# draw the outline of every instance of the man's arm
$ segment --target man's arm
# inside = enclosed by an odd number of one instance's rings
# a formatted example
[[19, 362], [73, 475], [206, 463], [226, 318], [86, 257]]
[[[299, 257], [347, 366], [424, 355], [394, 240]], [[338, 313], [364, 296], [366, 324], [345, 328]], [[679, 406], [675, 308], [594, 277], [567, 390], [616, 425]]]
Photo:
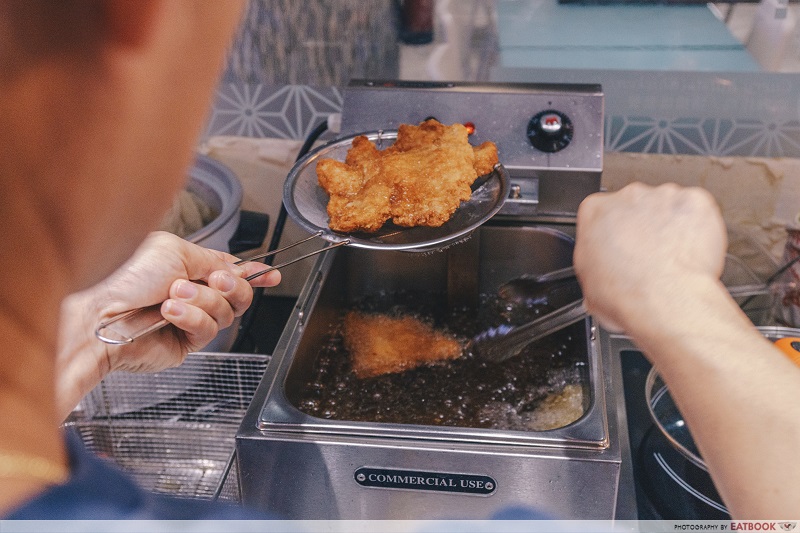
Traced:
[[699, 189], [684, 189], [671, 185], [651, 188], [636, 184], [614, 194], [592, 196], [580, 207], [575, 262], [589, 310], [604, 326], [628, 333], [662, 375], [684, 417], [722, 497], [735, 519], [800, 519], [800, 463], [796, 459], [800, 435], [800, 370], [758, 332], [730, 297], [719, 279], [725, 261], [726, 231], [718, 209], [708, 193]]

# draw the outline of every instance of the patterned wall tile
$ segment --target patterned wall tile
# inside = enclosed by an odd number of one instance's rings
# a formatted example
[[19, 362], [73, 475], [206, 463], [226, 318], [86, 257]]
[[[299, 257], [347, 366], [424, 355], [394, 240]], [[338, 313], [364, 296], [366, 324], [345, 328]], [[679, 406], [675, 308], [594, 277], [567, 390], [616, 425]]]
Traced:
[[[395, 0], [252, 0], [228, 59], [228, 65], [205, 135], [232, 135], [302, 139], [328, 114], [342, 111], [342, 89], [351, 78], [393, 79], [399, 76], [398, 10]], [[557, 69], [514, 69], [495, 65], [488, 79], [504, 82], [545, 83], [600, 83], [606, 96], [605, 146], [608, 151], [729, 156], [800, 157], [800, 77], [757, 72], [733, 73], [718, 72], [640, 71]]]
[[605, 131], [605, 142], [607, 151], [654, 153], [663, 154], [686, 154], [730, 156], [800, 157], [800, 122], [793, 120], [780, 123], [750, 119], [688, 118], [671, 119], [635, 116], [612, 116], [606, 118]]
[[293, 85], [278, 87], [271, 87], [259, 84], [241, 84], [227, 82], [221, 85], [217, 92], [217, 96], [204, 137], [215, 135], [229, 135], [253, 137], [267, 137], [291, 139], [303, 139], [322, 121], [330, 114], [340, 112], [342, 107], [342, 95], [340, 89], [333, 87], [324, 89]]
[[[607, 151], [670, 154], [683, 154], [731, 156], [800, 157], [800, 121], [793, 119], [785, 121], [696, 117], [675, 118], [654, 116], [613, 114], [605, 118], [605, 145]], [[271, 86], [262, 84], [226, 82], [220, 85], [204, 137], [223, 135], [304, 139], [308, 133], [330, 114], [341, 112], [343, 102], [342, 89], [335, 87], [315, 87], [304, 85]]]

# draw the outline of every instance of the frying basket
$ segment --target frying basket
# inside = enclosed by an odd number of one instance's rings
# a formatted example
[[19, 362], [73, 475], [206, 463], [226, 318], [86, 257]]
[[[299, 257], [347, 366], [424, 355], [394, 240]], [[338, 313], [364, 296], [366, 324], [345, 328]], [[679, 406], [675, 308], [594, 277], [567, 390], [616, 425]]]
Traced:
[[215, 499], [240, 502], [237, 470], [235, 462], [235, 434], [269, 361], [269, 356], [255, 354], [191, 353], [179, 367], [152, 374], [117, 372], [110, 375], [88, 394], [72, 414], [66, 425], [75, 428], [87, 447], [99, 455], [111, 460], [132, 475], [142, 487], [154, 492], [195, 499]]

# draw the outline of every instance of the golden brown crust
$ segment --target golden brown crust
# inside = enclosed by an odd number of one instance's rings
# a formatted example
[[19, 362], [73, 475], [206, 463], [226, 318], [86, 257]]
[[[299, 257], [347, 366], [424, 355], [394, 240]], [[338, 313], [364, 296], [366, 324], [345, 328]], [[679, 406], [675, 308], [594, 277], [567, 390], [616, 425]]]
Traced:
[[489, 173], [497, 162], [497, 150], [493, 143], [488, 142], [474, 149], [467, 140], [467, 129], [462, 125], [445, 126], [434, 120], [428, 120], [417, 126], [403, 124], [399, 127], [397, 141], [390, 147], [380, 152], [365, 136], [355, 138], [344, 163], [328, 160], [318, 161], [317, 170], [319, 184], [331, 195], [327, 208], [331, 230], [343, 232], [374, 232], [381, 228], [388, 219], [401, 226], [442, 226], [462, 203], [471, 197], [470, 186], [479, 175]]
[[421, 365], [459, 357], [462, 352], [462, 345], [457, 339], [437, 330], [418, 319], [409, 316], [395, 317], [378, 314], [366, 314], [358, 312], [349, 312], [345, 318], [344, 325], [344, 338], [345, 346], [350, 353], [353, 372], [360, 378], [372, 377], [384, 374], [404, 371]]
[[488, 141], [474, 148], [474, 155], [475, 157], [473, 165], [478, 176], [482, 176], [488, 174], [493, 171], [493, 167], [498, 163], [498, 154], [496, 145], [493, 143]]

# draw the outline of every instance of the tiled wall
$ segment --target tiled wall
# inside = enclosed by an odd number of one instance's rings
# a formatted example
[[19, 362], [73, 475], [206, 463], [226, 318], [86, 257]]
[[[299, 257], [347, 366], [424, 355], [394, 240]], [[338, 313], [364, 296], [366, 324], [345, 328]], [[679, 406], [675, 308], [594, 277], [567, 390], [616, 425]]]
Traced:
[[607, 151], [664, 154], [684, 154], [733, 156], [800, 157], [800, 123], [795, 118], [778, 124], [750, 119], [727, 119], [712, 117], [661, 118], [657, 117], [617, 115], [605, 118], [605, 145]]
[[[204, 137], [216, 135], [302, 139], [329, 114], [342, 111], [342, 90], [351, 78], [397, 79], [403, 52], [397, 37], [397, 15], [394, 0], [253, 0], [234, 46]], [[607, 151], [728, 156], [800, 157], [800, 74], [622, 71], [547, 69], [514, 69], [494, 67], [489, 79], [498, 82], [573, 83], [600, 83], [606, 96], [605, 146]]]
[[[729, 117], [709, 116], [677, 116], [673, 113], [643, 113], [638, 109], [630, 112], [607, 105], [605, 127], [605, 145], [607, 151], [670, 154], [688, 154], [733, 156], [800, 157], [800, 123], [793, 108], [782, 119], [735, 117], [741, 109], [732, 103]], [[205, 136], [228, 135], [262, 138], [304, 139], [311, 130], [331, 113], [340, 112], [342, 107], [342, 89], [335, 87], [318, 88], [306, 85], [274, 86], [227, 81], [220, 85]]]
[[342, 107], [342, 91], [336, 87], [318, 88], [302, 85], [271, 86], [228, 81], [222, 83], [218, 89], [216, 101], [205, 133], [206, 137], [217, 135], [227, 135], [262, 138], [304, 139], [310, 131], [330, 114], [340, 112]]

